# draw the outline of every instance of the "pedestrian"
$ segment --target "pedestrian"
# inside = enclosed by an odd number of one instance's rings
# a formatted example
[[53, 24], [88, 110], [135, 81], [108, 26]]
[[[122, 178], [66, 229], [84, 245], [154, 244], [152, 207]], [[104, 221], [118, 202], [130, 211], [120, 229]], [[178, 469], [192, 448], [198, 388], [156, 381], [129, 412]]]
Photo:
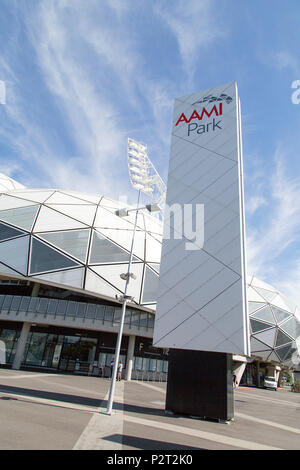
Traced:
[[235, 374], [233, 374], [233, 387], [236, 388], [237, 386], [237, 378]]
[[114, 363], [114, 359], [113, 357], [110, 363], [111, 376], [112, 378]]
[[117, 380], [120, 381], [121, 381], [122, 377], [122, 373], [123, 365], [121, 359], [118, 366], [118, 371]]

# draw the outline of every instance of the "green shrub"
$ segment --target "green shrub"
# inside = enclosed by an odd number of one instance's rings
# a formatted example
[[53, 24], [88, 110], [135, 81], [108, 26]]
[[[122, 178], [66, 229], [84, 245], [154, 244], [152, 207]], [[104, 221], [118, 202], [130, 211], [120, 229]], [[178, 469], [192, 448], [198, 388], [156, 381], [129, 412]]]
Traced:
[[286, 372], [286, 380], [287, 378], [286, 382], [287, 384], [290, 383], [291, 385], [292, 381], [292, 376], [290, 372]]

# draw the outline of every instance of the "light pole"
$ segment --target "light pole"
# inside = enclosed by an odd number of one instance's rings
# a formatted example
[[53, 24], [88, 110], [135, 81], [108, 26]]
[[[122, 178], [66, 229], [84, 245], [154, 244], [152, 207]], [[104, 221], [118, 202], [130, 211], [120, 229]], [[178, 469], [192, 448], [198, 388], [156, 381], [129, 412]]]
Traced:
[[116, 346], [114, 360], [114, 364], [112, 374], [110, 387], [106, 413], [110, 415], [112, 411], [115, 387], [117, 372], [119, 361], [120, 352], [126, 309], [127, 302], [133, 299], [131, 296], [127, 295], [127, 291], [130, 279], [131, 278], [135, 279], [135, 275], [130, 272], [132, 263], [134, 242], [135, 235], [137, 223], [138, 212], [146, 208], [150, 213], [161, 209], [155, 204], [146, 205], [145, 207], [139, 207], [140, 193], [139, 189], [138, 196], [138, 201], [136, 209], [124, 209], [116, 211], [116, 215], [121, 217], [125, 217], [130, 212], [135, 211], [135, 221], [131, 245], [130, 256], [128, 266], [127, 273], [123, 273], [119, 276], [126, 281], [125, 285], [124, 294], [118, 298], [122, 298], [122, 308], [121, 317]]
[[158, 202], [163, 203], [165, 195], [165, 186], [155, 169], [147, 154], [147, 147], [131, 139], [128, 139], [127, 154], [129, 174], [132, 186], [138, 190], [138, 199], [136, 209], [121, 209], [114, 212], [120, 217], [125, 217], [129, 215], [129, 212], [135, 211], [135, 222], [132, 237], [130, 254], [127, 273], [123, 273], [119, 276], [126, 281], [123, 295], [117, 298], [122, 301], [122, 306], [121, 317], [116, 346], [114, 358], [114, 362], [107, 406], [106, 414], [111, 415], [113, 405], [116, 379], [119, 362], [120, 352], [127, 302], [132, 301], [133, 298], [127, 294], [130, 278], [136, 279], [134, 274], [130, 272], [132, 263], [134, 242], [137, 224], [138, 212], [141, 210], [146, 209], [150, 212], [160, 211], [158, 203], [149, 204], [144, 207], [139, 207], [141, 192], [152, 196], [155, 191], [158, 195]]
[[115, 387], [116, 378], [119, 361], [120, 350], [123, 331], [126, 308], [127, 301], [132, 299], [127, 295], [127, 291], [130, 278], [130, 272], [133, 255], [134, 238], [135, 236], [137, 222], [139, 201], [140, 199], [140, 189], [138, 195], [138, 200], [136, 212], [134, 228], [132, 238], [130, 255], [127, 273], [125, 286], [123, 298], [123, 302], [121, 315], [120, 326], [117, 341], [115, 353], [114, 363], [111, 381], [106, 413], [111, 415], [112, 410]]

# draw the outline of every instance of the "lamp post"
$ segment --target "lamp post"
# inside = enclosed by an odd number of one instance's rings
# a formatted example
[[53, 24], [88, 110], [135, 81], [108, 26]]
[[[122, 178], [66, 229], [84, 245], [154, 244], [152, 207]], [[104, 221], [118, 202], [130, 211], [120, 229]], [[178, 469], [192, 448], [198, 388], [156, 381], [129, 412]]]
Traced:
[[[120, 351], [127, 303], [133, 300], [132, 296], [127, 295], [128, 286], [131, 278], [135, 278], [134, 274], [130, 272], [132, 263], [134, 242], [137, 224], [138, 212], [141, 210], [146, 209], [150, 212], [160, 211], [160, 207], [157, 203], [149, 204], [144, 207], [139, 207], [141, 192], [151, 195], [155, 189], [159, 188], [157, 191], [160, 197], [159, 201], [162, 202], [165, 195], [165, 186], [148, 157], [145, 146], [136, 142], [128, 138], [128, 148], [127, 152], [128, 160], [128, 165], [131, 182], [133, 187], [138, 190], [138, 199], [136, 209], [121, 209], [114, 212], [120, 217], [124, 217], [128, 216], [130, 212], [135, 211], [135, 222], [132, 237], [130, 254], [127, 273], [123, 273], [119, 276], [126, 281], [123, 296], [118, 296], [118, 300], [122, 300], [122, 306], [121, 317], [116, 346], [114, 358], [114, 363], [111, 380], [108, 400], [106, 414], [111, 415], [113, 405], [116, 379], [119, 361]], [[149, 170], [156, 172], [154, 176], [149, 175]]]
[[127, 273], [120, 274], [121, 279], [126, 281], [125, 285], [124, 294], [118, 298], [122, 301], [122, 306], [121, 317], [116, 346], [115, 353], [115, 357], [111, 380], [108, 400], [106, 413], [110, 415], [112, 411], [116, 379], [119, 360], [122, 337], [127, 303], [133, 300], [132, 296], [127, 295], [128, 286], [129, 284], [130, 278], [134, 279], [137, 277], [132, 273], [130, 271], [132, 262], [134, 241], [137, 223], [138, 212], [141, 210], [146, 209], [150, 212], [153, 212], [160, 209], [156, 204], [139, 207], [140, 191], [139, 192], [138, 199], [137, 208], [128, 210], [124, 209], [120, 211], [116, 211], [116, 215], [124, 217], [124, 216], [128, 215], [128, 212], [135, 211], [135, 221], [133, 233], [132, 238], [130, 256], [128, 266]]

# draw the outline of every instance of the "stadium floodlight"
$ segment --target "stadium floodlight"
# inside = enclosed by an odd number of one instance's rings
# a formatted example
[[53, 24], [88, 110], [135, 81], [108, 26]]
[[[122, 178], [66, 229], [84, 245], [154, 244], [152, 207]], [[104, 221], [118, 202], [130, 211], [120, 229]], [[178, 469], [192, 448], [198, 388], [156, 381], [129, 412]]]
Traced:
[[128, 209], [124, 208], [116, 210], [115, 213], [117, 216], [122, 217], [126, 217], [128, 216], [130, 212], [145, 209], [147, 209], [150, 213], [159, 211], [161, 210], [157, 203], [153, 203], [155, 204], [147, 204], [146, 206], [132, 209]]
[[118, 300], [120, 302], [124, 302], [124, 300], [128, 301], [133, 302], [134, 298], [134, 297], [128, 295], [116, 294], [115, 296], [116, 300]]
[[136, 280], [137, 276], [133, 273], [127, 273], [129, 272], [120, 274], [120, 278], [123, 280], [128, 280], [126, 279], [131, 278], [135, 280]]
[[155, 203], [159, 206], [164, 203], [166, 196], [166, 186], [148, 156], [147, 151], [147, 146], [128, 137], [127, 153], [128, 167], [131, 184], [136, 189], [150, 196]]
[[127, 217], [128, 215], [128, 209], [122, 208], [124, 209], [119, 209], [115, 211], [115, 214], [120, 217]]
[[145, 206], [147, 207], [146, 208], [151, 214], [151, 212], [155, 212], [160, 210], [160, 206], [159, 208], [158, 204], [149, 204]]

